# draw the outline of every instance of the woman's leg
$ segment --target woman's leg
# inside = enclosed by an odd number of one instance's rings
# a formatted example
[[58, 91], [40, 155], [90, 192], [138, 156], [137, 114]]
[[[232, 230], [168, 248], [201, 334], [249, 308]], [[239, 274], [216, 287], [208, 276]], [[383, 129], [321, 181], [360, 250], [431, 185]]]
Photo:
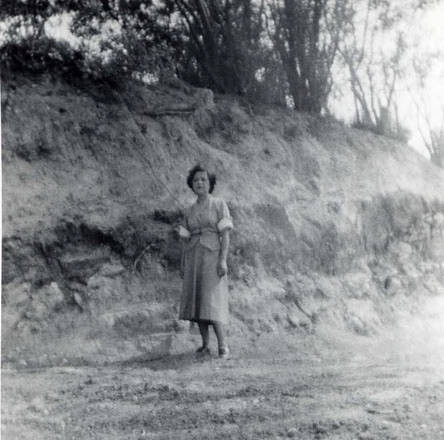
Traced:
[[221, 351], [225, 350], [228, 348], [225, 341], [224, 327], [223, 326], [220, 322], [213, 322], [212, 324], [218, 341], [218, 345], [219, 353], [221, 353]]
[[207, 348], [209, 344], [209, 326], [208, 322], [200, 321], [198, 323], [201, 336], [202, 340], [202, 346], [203, 348]]

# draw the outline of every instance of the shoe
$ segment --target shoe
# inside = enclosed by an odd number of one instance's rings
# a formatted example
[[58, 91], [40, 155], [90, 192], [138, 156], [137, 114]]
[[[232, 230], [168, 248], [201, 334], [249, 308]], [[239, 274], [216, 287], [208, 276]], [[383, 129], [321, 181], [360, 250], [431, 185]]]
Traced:
[[224, 359], [228, 359], [230, 355], [230, 351], [228, 347], [224, 346], [226, 347], [223, 347], [219, 348], [218, 355], [219, 353], [219, 358]]
[[210, 348], [205, 346], [202, 346], [196, 350], [196, 354], [201, 355], [210, 355], [211, 353]]

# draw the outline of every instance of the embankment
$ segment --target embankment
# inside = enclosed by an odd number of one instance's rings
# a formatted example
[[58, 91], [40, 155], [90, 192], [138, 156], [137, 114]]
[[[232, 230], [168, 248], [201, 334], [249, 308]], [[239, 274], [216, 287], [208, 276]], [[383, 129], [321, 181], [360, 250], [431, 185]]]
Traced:
[[208, 164], [219, 176], [215, 193], [228, 201], [235, 222], [229, 262], [230, 272], [231, 339], [238, 350], [263, 335], [298, 336], [324, 326], [370, 335], [382, 331], [402, 313], [413, 313], [425, 297], [444, 294], [444, 173], [405, 145], [364, 131], [349, 129], [338, 123], [278, 108], [246, 107], [232, 98], [221, 97], [181, 84], [150, 87], [134, 84], [115, 90], [91, 84], [73, 86], [45, 76], [33, 78], [20, 77], [4, 81], [2, 97], [3, 213], [3, 245], [2, 344], [4, 361], [42, 364], [113, 361], [137, 357], [151, 358], [170, 351], [191, 349], [188, 326], [176, 319], [181, 283], [179, 272], [180, 246], [171, 231], [183, 208], [194, 200], [185, 182], [188, 169], [197, 162]]

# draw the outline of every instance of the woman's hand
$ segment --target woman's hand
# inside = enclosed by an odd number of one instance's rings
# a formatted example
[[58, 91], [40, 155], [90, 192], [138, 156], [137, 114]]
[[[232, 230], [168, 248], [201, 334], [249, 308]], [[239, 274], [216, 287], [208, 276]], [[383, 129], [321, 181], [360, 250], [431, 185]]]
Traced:
[[177, 226], [173, 228], [173, 230], [176, 235], [176, 237], [185, 241], [187, 241], [190, 239], [191, 235], [189, 231], [181, 225], [177, 225]]
[[219, 277], [222, 277], [227, 274], [228, 271], [226, 259], [224, 258], [219, 258], [217, 266], [217, 272]]

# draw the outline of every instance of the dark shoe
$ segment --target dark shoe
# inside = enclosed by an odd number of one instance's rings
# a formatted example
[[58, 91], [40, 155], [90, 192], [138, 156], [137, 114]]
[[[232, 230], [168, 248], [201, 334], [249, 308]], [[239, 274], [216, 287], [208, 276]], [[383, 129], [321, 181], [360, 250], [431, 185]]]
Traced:
[[196, 354], [201, 355], [210, 355], [211, 353], [210, 348], [205, 346], [202, 346], [196, 350]]
[[221, 347], [223, 348], [219, 348], [218, 355], [219, 353], [219, 358], [224, 359], [228, 359], [230, 355], [230, 352], [228, 347]]

